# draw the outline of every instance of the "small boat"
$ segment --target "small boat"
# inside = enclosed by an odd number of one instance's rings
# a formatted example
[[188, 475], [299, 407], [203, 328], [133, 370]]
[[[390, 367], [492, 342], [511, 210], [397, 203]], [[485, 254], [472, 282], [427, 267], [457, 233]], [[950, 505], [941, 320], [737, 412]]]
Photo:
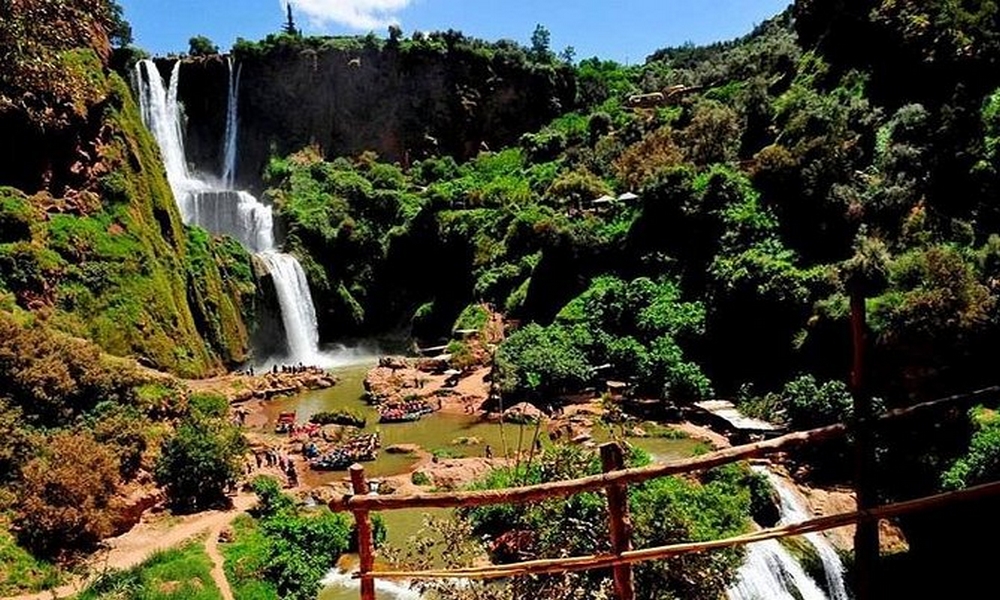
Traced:
[[279, 414], [275, 428], [275, 433], [280, 434], [290, 433], [294, 429], [296, 420], [296, 412], [283, 412]]
[[423, 400], [413, 400], [400, 403], [386, 404], [379, 407], [380, 422], [384, 423], [403, 422], [409, 422], [419, 420], [422, 416], [432, 413], [433, 409], [430, 404]]
[[341, 444], [332, 448], [309, 462], [310, 468], [316, 470], [346, 470], [352, 463], [371, 461], [375, 460], [380, 446], [380, 435], [376, 433], [366, 434], [353, 437]]

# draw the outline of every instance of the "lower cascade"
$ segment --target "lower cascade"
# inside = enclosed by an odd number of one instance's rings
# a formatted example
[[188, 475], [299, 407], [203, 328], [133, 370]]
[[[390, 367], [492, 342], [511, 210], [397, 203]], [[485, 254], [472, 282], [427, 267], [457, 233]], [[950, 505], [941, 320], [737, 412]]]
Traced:
[[[769, 540], [748, 545], [745, 562], [739, 569], [736, 583], [728, 590], [727, 597], [731, 600], [849, 600], [844, 578], [844, 566], [837, 552], [821, 533], [811, 533], [803, 536], [815, 549], [823, 564], [826, 587], [826, 592], [809, 576], [791, 554], [777, 540]], [[781, 478], [765, 467], [753, 467], [754, 471], [765, 476], [779, 498], [780, 524], [785, 525], [801, 522], [809, 518], [809, 514], [791, 487]]]
[[281, 310], [281, 314], [290, 357], [308, 364], [316, 364], [321, 362], [318, 350], [318, 340], [317, 319], [311, 299], [307, 302], [302, 300], [309, 297], [308, 283], [304, 272], [299, 262], [291, 255], [265, 250], [257, 255], [267, 268], [272, 277]]

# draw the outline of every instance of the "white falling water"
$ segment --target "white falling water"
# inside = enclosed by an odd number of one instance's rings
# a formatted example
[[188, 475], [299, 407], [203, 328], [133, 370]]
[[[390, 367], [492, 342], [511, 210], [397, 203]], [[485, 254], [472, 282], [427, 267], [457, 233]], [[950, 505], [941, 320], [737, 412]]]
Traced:
[[309, 295], [308, 282], [299, 262], [292, 256], [272, 251], [265, 251], [257, 255], [267, 267], [273, 278], [282, 314], [290, 356], [309, 364], [319, 363], [317, 321], [313, 303], [300, 301]]
[[[377, 600], [422, 600], [423, 596], [418, 591], [414, 590], [403, 584], [385, 580], [376, 579], [375, 585]], [[353, 577], [351, 573], [339, 569], [335, 569], [328, 573], [321, 583], [325, 587], [340, 590], [348, 590], [355, 591], [354, 598], [360, 589], [360, 580]]]
[[[823, 564], [829, 595], [832, 600], [849, 600], [850, 596], [847, 591], [844, 576], [844, 566], [839, 555], [827, 539], [822, 533], [814, 532], [803, 536], [815, 549]], [[794, 491], [785, 481], [768, 469], [754, 466], [754, 470], [765, 475], [773, 489], [778, 493], [780, 504], [780, 524], [784, 525], [798, 523], [808, 520], [811, 516]]]
[[242, 68], [242, 64], [238, 65], [234, 70], [233, 57], [227, 57], [229, 76], [224, 154], [224, 159], [222, 173], [223, 184], [228, 189], [232, 189], [234, 185], [236, 165], [237, 149], [238, 115], [238, 108], [239, 90]]
[[728, 600], [826, 600], [826, 596], [818, 586], [805, 572], [799, 563], [775, 540], [768, 540], [748, 545], [745, 562], [739, 569], [736, 582], [727, 592]]
[[[177, 87], [176, 83], [179, 78], [180, 61], [174, 65], [171, 76], [169, 89], [164, 88], [163, 81], [153, 62], [149, 60], [142, 60], [136, 66], [136, 79], [143, 121], [153, 134], [159, 145], [168, 181], [177, 199], [184, 198], [193, 191], [207, 189], [207, 185], [191, 176], [188, 170], [185, 154], [181, 129], [180, 107], [177, 102]], [[184, 205], [180, 206], [182, 217], [187, 221]]]
[[252, 195], [244, 191], [211, 189], [190, 192], [180, 200], [182, 213], [187, 215], [186, 222], [197, 225], [216, 234], [227, 234], [237, 239], [245, 247], [252, 252], [257, 253], [274, 250], [275, 246], [273, 235], [273, 219], [272, 208], [261, 203]]
[[[799, 598], [803, 600], [849, 600], [844, 579], [844, 566], [838, 554], [821, 533], [811, 533], [804, 536], [814, 547], [823, 564], [828, 591], [824, 592], [804, 571], [801, 566], [776, 539], [748, 545], [746, 560], [739, 570], [737, 583], [726, 593], [730, 600], [795, 600]], [[801, 522], [810, 518], [807, 510], [787, 483], [765, 467], [752, 467], [755, 472], [765, 475], [779, 497], [780, 524], [789, 524]]]
[[235, 171], [238, 90], [241, 71], [234, 72], [230, 63], [223, 185], [213, 184], [205, 179], [193, 176], [188, 170], [181, 126], [181, 107], [177, 99], [181, 61], [174, 63], [168, 87], [164, 88], [162, 78], [152, 60], [142, 60], [136, 66], [135, 75], [144, 122], [153, 134], [161, 150], [170, 185], [185, 223], [202, 227], [214, 233], [232, 235], [267, 266], [276, 290], [285, 330], [288, 354], [284, 359], [290, 362], [327, 366], [329, 360], [319, 352], [316, 314], [306, 278], [297, 260], [290, 255], [277, 252], [274, 236], [272, 209], [247, 192], [230, 189]]

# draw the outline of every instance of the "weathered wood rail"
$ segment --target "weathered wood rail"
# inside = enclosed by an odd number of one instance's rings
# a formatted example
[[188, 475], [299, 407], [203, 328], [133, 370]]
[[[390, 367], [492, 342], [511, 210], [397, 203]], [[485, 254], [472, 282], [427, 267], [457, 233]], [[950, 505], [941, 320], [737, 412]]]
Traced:
[[[620, 600], [634, 600], [631, 564], [682, 554], [730, 547], [766, 540], [837, 528], [1000, 494], [1000, 482], [859, 511], [828, 516], [720, 540], [684, 543], [632, 551], [626, 486], [662, 477], [706, 469], [846, 436], [852, 429], [845, 423], [793, 433], [769, 440], [725, 449], [692, 458], [638, 468], [623, 468], [621, 448], [614, 442], [601, 446], [603, 474], [575, 479], [514, 488], [400, 495], [369, 495], [362, 465], [353, 465], [350, 470], [353, 494], [329, 502], [331, 510], [352, 512], [356, 521], [359, 541], [361, 600], [375, 600], [374, 579], [434, 579], [453, 578], [486, 579], [597, 569], [612, 569], [616, 596]], [[418, 571], [374, 571], [374, 549], [369, 513], [375, 511], [414, 508], [448, 508], [533, 502], [603, 489], [607, 495], [612, 554], [539, 560], [474, 568]], [[944, 398], [885, 413], [877, 418], [876, 424], [908, 417], [943, 407], [956, 407], [1000, 396], [1000, 386], [993, 386], [972, 393]]]

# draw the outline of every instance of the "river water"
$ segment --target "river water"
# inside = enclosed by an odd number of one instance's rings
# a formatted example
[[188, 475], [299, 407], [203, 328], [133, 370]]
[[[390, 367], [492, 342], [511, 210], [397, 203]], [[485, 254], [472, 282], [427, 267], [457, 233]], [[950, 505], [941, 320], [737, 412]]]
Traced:
[[[307, 421], [313, 414], [338, 408], [350, 408], [364, 413], [368, 419], [365, 432], [381, 432], [383, 449], [374, 462], [364, 463], [366, 474], [371, 477], [383, 477], [407, 473], [418, 459], [411, 456], [385, 453], [384, 448], [396, 444], [418, 444], [429, 451], [446, 450], [453, 455], [482, 456], [488, 443], [498, 457], [502, 452], [501, 428], [498, 424], [482, 422], [474, 415], [432, 413], [416, 422], [379, 424], [377, 411], [365, 402], [363, 380], [374, 362], [365, 361], [332, 369], [339, 382], [332, 388], [308, 392], [295, 396], [269, 402], [264, 410], [269, 419], [267, 428], [271, 429], [279, 413], [294, 411], [299, 422]], [[409, 538], [422, 531], [426, 517], [443, 518], [450, 516], [451, 510], [418, 509], [385, 512], [381, 515], [387, 525], [388, 545], [405, 547]], [[630, 442], [650, 453], [654, 460], [663, 461], [691, 456], [701, 443], [690, 439], [631, 438]], [[357, 582], [344, 575], [334, 572], [327, 578], [328, 584], [320, 595], [320, 600], [354, 600], [358, 598]], [[514, 454], [520, 437], [523, 450], [530, 448], [534, 433], [534, 425], [520, 426], [507, 423], [504, 427], [503, 436], [510, 453]], [[306, 485], [320, 485], [343, 480], [347, 476], [345, 471], [324, 472], [308, 471], [299, 475]], [[418, 597], [403, 586], [381, 584], [378, 590], [379, 600], [410, 600]], [[595, 443], [610, 439], [611, 432], [598, 424], [593, 431]], [[478, 442], [471, 444], [455, 444], [459, 438], [475, 438]]]

